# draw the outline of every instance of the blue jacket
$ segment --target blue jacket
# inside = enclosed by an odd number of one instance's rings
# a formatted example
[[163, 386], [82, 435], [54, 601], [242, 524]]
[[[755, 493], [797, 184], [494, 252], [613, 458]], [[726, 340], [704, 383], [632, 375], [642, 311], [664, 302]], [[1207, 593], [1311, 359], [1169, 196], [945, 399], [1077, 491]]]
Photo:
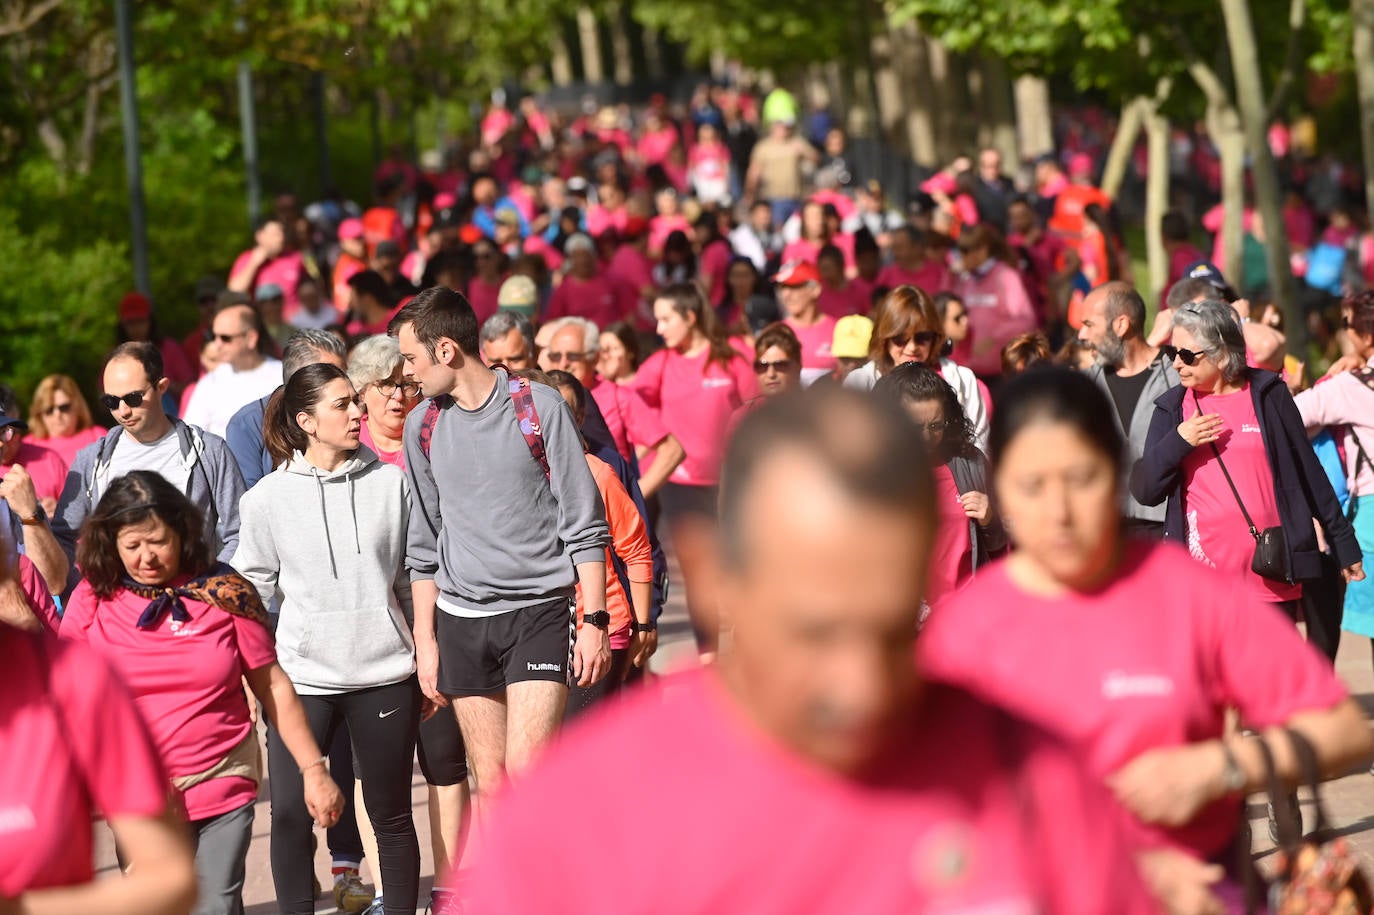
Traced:
[[263, 478], [273, 472], [275, 468], [263, 440], [263, 424], [266, 407], [272, 394], [246, 404], [231, 419], [226, 429], [225, 439], [243, 478], [246, 489], [251, 489]]
[[[1253, 369], [1249, 371], [1249, 382], [1269, 464], [1274, 477], [1275, 496], [1295, 581], [1317, 579], [1322, 575], [1318, 543], [1312, 521], [1319, 520], [1341, 569], [1361, 561], [1362, 554], [1353, 531], [1307, 437], [1300, 414], [1282, 378], [1271, 372]], [[1180, 384], [1157, 398], [1143, 456], [1131, 476], [1132, 495], [1144, 505], [1157, 505], [1167, 500], [1165, 524], [1166, 538], [1186, 543], [1183, 506], [1182, 462], [1193, 448], [1176, 430], [1183, 421], [1183, 402], [1187, 390]]]

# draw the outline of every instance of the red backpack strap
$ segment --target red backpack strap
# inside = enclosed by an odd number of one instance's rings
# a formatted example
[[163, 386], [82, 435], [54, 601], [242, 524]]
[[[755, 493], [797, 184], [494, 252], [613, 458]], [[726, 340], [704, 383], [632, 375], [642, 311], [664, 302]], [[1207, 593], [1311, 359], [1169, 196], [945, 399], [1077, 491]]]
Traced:
[[550, 470], [540, 421], [534, 402], [531, 386], [527, 379], [513, 375], [508, 377], [509, 391], [520, 429], [533, 458], [538, 462], [546, 477], [550, 477]]
[[1361, 368], [1354, 370], [1352, 374], [1370, 389], [1374, 391], [1374, 367], [1366, 366], [1361, 367]]
[[439, 398], [431, 398], [428, 403], [421, 424], [419, 432], [419, 444], [426, 459], [430, 459], [431, 444], [434, 430], [442, 408]]

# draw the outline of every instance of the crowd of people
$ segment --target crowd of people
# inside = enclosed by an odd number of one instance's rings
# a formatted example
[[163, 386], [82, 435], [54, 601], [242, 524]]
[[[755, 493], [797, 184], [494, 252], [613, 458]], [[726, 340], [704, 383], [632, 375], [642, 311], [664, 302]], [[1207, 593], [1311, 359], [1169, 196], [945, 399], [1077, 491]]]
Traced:
[[[183, 341], [161, 333], [151, 299], [133, 292], [118, 303], [119, 337], [96, 379], [43, 378], [26, 409], [0, 389], [0, 658], [10, 675], [10, 714], [0, 721], [0, 914], [240, 915], [259, 787], [271, 784], [271, 870], [279, 912], [306, 915], [326, 893], [348, 914], [564, 911], [850, 911], [1247, 912], [1255, 877], [1241, 810], [1246, 793], [1299, 784], [1307, 757], [1327, 776], [1367, 763], [1374, 739], [1333, 665], [1342, 630], [1374, 639], [1374, 461], [1374, 291], [1308, 284], [1307, 313], [1332, 326], [1330, 351], [1291, 353], [1272, 304], [1227, 282], [1177, 211], [1164, 218], [1172, 272], [1155, 319], [1131, 279], [1112, 200], [1092, 184], [1096, 160], [1073, 147], [1035, 163], [1020, 187], [990, 149], [934, 173], [898, 202], [858, 170], [841, 127], [780, 91], [761, 99], [721, 86], [639, 112], [590, 106], [575, 119], [495, 99], [469, 152], [420, 170], [398, 154], [378, 167], [372, 207], [280, 195], [226, 275], [195, 283], [200, 322]], [[648, 676], [665, 602], [682, 590], [700, 663], [658, 681]], [[417, 758], [426, 784], [435, 887], [423, 896], [410, 779]], [[123, 876], [94, 880], [89, 823], [93, 811], [114, 830]], [[1287, 791], [1269, 797], [1275, 841], [1298, 807]], [[334, 886], [315, 880], [316, 827], [323, 829]]]

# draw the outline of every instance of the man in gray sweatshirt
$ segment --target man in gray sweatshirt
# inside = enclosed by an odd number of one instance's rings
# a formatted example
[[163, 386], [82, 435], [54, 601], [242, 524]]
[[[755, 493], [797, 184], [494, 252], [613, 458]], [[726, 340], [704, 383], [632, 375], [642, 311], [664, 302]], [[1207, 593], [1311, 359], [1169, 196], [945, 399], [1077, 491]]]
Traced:
[[[558, 391], [489, 369], [480, 357], [477, 319], [464, 296], [445, 287], [424, 290], [392, 320], [389, 332], [398, 338], [406, 376], [419, 383], [427, 399], [407, 417], [404, 450], [411, 502], [406, 563], [411, 575], [418, 674], [425, 696], [442, 707], [452, 699], [481, 795], [494, 791], [508, 773], [521, 769], [562, 720], [571, 680], [587, 687], [606, 674], [610, 660], [605, 603], [607, 527], [604, 510], [574, 419]], [[585, 621], [575, 617], [575, 587], [581, 584]]]

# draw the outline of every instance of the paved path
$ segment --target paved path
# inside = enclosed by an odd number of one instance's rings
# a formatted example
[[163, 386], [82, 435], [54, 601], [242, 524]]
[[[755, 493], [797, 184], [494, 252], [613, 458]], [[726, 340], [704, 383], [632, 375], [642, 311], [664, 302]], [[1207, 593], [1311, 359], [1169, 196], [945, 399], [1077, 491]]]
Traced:
[[[1364, 769], [1324, 786], [1327, 811], [1338, 834], [1346, 835], [1362, 857], [1367, 873], [1374, 874], [1374, 778]], [[269, 862], [269, 812], [267, 800], [259, 798], [253, 844], [249, 854], [245, 892], [246, 915], [277, 915]], [[694, 661], [695, 655], [680, 588], [666, 609], [661, 625], [661, 646], [652, 666], [660, 673]], [[1371, 665], [1370, 640], [1346, 634], [1338, 660], [1338, 670], [1370, 717], [1374, 719], [1374, 669]], [[428, 838], [425, 783], [416, 766], [412, 783], [415, 817], [422, 858], [422, 903], [427, 897], [434, 873]], [[1273, 848], [1267, 837], [1263, 797], [1252, 799], [1249, 809], [1253, 824], [1254, 846], [1262, 865], [1272, 864]], [[105, 869], [114, 867], [113, 851], [106, 828], [97, 826], [98, 860]], [[327, 855], [321, 833], [321, 847], [316, 859], [317, 876], [325, 887], [332, 886]], [[330, 897], [320, 899], [317, 911], [323, 915], [336, 912]], [[1308, 823], [1312, 823], [1311, 802], [1303, 792], [1304, 815]], [[1265, 676], [1265, 671], [1254, 671], [1255, 676]]]

